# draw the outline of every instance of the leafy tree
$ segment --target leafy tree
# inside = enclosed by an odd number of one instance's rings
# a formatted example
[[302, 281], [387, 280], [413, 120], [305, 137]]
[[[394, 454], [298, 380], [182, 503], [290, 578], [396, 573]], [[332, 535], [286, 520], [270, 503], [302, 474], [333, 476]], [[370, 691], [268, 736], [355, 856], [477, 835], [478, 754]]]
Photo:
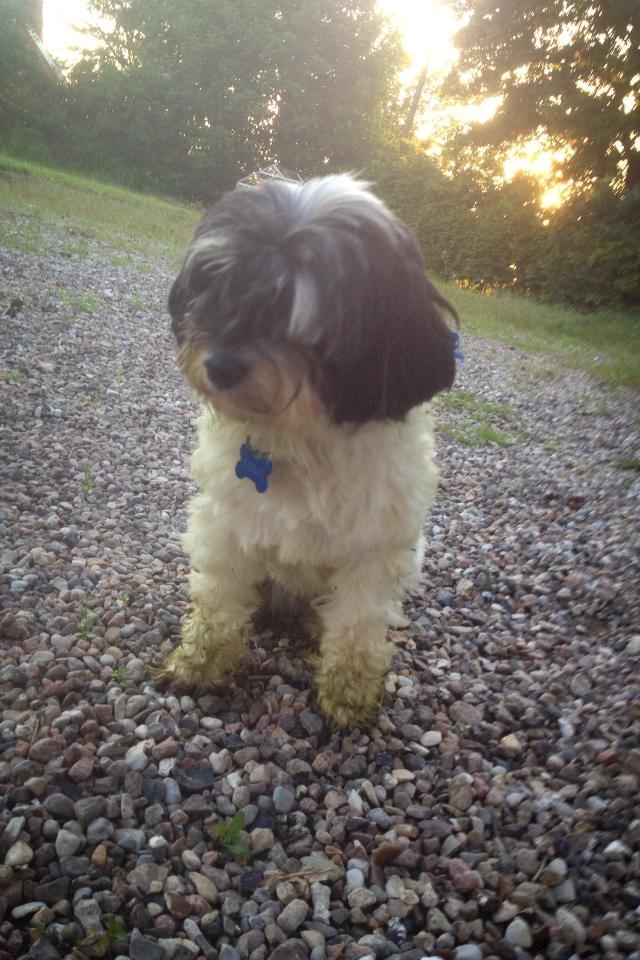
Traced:
[[468, 178], [446, 176], [434, 161], [425, 154], [423, 146], [414, 140], [400, 141], [396, 139], [388, 142], [372, 156], [371, 161], [363, 170], [363, 175], [374, 183], [375, 188], [391, 207], [415, 232], [423, 248], [427, 269], [441, 277], [450, 277], [465, 274], [465, 259], [474, 220], [472, 210], [479, 188]]
[[462, 54], [456, 68], [459, 96], [503, 97], [493, 120], [475, 125], [468, 139], [474, 146], [499, 146], [547, 133], [553, 142], [571, 148], [565, 170], [576, 179], [590, 184], [601, 178], [611, 181], [624, 179], [627, 191], [640, 184], [640, 105], [637, 86], [640, 75], [640, 4], [635, 0], [541, 0], [453, 0], [459, 13], [471, 15], [467, 26], [457, 34], [456, 42]]
[[551, 214], [545, 241], [540, 247], [531, 271], [531, 280], [536, 289], [549, 299], [571, 303], [588, 309], [607, 305], [634, 306], [640, 303], [640, 241], [638, 235], [638, 224], [640, 220], [640, 189], [631, 190], [620, 199], [609, 185], [603, 182], [589, 195], [578, 195]]
[[57, 83], [25, 29], [26, 22], [38, 26], [32, 3], [24, 7], [19, 0], [0, 0], [0, 135], [6, 149], [12, 143], [22, 147], [30, 140], [43, 140], [54, 133], [60, 117], [59, 106], [61, 98]]
[[122, 164], [133, 170], [144, 169], [148, 182], [197, 199], [209, 200], [260, 165], [275, 159], [308, 175], [328, 165], [360, 165], [384, 126], [384, 107], [391, 97], [400, 57], [399, 46], [370, 0], [192, 0], [178, 5], [169, 0], [92, 0], [94, 10], [112, 23], [112, 29], [94, 28], [100, 46], [86, 55], [74, 72], [76, 118], [96, 131], [88, 146], [100, 149], [103, 166]]

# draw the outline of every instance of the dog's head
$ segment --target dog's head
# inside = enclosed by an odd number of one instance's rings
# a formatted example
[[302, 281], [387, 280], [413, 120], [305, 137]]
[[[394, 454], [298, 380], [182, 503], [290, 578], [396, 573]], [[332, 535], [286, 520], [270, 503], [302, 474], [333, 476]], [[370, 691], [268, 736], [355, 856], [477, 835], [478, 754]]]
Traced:
[[221, 412], [243, 420], [296, 425], [316, 417], [326, 417], [335, 423], [361, 423], [378, 419], [402, 419], [409, 410], [452, 385], [455, 369], [452, 337], [441, 312], [455, 313], [426, 277], [419, 245], [411, 231], [362, 183], [344, 174], [298, 183], [275, 181], [231, 192], [207, 213], [197, 230], [169, 299], [172, 327], [179, 346], [179, 368], [204, 401]]

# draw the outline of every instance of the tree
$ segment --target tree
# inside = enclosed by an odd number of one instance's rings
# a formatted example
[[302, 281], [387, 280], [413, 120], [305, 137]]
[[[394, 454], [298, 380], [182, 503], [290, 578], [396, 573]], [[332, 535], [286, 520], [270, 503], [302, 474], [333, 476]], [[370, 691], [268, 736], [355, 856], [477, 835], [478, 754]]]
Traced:
[[92, 0], [93, 9], [111, 23], [111, 29], [93, 28], [100, 45], [75, 68], [75, 116], [95, 131], [90, 144], [101, 153], [103, 165], [125, 165], [130, 169], [144, 170], [148, 183], [207, 202], [258, 166], [275, 160], [306, 174], [321, 172], [324, 166], [362, 165], [384, 125], [384, 107], [393, 96], [394, 79], [400, 62], [399, 46], [371, 0], [196, 0], [178, 4], [168, 0]]
[[22, 149], [27, 145], [35, 146], [34, 141], [41, 141], [54, 133], [59, 122], [62, 97], [55, 77], [49, 69], [27, 31], [27, 26], [37, 29], [39, 25], [37, 3], [22, 4], [22, 0], [0, 0], [0, 137], [5, 149], [12, 146]]
[[501, 147], [546, 133], [554, 143], [570, 148], [565, 167], [567, 175], [587, 185], [601, 179], [624, 184], [627, 192], [640, 184], [640, 103], [637, 84], [640, 77], [640, 4], [635, 0], [497, 0], [453, 0], [460, 14], [471, 14], [468, 24], [455, 37], [461, 56], [456, 68], [458, 94], [465, 97], [503, 97], [493, 120], [475, 125], [466, 139], [475, 146]]

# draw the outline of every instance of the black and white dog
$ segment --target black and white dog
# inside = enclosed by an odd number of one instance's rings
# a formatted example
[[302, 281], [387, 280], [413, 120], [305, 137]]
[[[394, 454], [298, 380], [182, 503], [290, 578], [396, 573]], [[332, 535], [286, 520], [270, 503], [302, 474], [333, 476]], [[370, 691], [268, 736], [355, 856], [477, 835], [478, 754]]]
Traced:
[[452, 335], [441, 314], [454, 312], [427, 279], [419, 246], [411, 231], [364, 184], [344, 174], [297, 183], [272, 181], [230, 193], [206, 214], [194, 237], [169, 300], [180, 368], [203, 404], [192, 471], [202, 491], [193, 499], [185, 542], [192, 565], [190, 586], [193, 609], [183, 625], [182, 642], [165, 663], [165, 673], [178, 687], [204, 689], [227, 682], [247, 652], [251, 616], [258, 604], [257, 586], [268, 578], [312, 602], [320, 624], [317, 693], [322, 710], [339, 727], [373, 720], [394, 648], [387, 638], [387, 626], [402, 624], [401, 600], [420, 575], [423, 552], [422, 523], [437, 486], [428, 400], [453, 383], [455, 367]]

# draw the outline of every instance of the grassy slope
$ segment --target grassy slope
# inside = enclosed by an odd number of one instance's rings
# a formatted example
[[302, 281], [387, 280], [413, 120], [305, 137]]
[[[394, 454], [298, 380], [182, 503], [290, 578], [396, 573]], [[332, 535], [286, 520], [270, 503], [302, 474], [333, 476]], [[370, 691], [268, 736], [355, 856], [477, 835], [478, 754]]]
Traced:
[[603, 380], [614, 386], [625, 386], [640, 389], [640, 310], [600, 309], [587, 314], [571, 308], [537, 301], [505, 292], [484, 295], [474, 291], [461, 289], [451, 283], [441, 285], [443, 292], [458, 309], [462, 322], [462, 330], [513, 345], [527, 353], [549, 355], [565, 365], [585, 370], [597, 379]]
[[198, 208], [141, 194], [68, 173], [11, 158], [0, 154], [0, 243], [10, 248], [38, 252], [46, 249], [46, 232], [57, 227], [77, 253], [86, 238], [97, 238], [103, 241], [117, 254], [136, 254], [143, 258], [159, 256], [178, 262], [182, 256], [200, 215]]
[[[111, 258], [134, 256], [138, 269], [145, 269], [145, 259], [160, 256], [178, 263], [199, 216], [198, 208], [134, 193], [124, 189], [0, 155], [0, 245], [37, 252], [46, 249], [45, 231], [57, 226], [77, 253], [88, 237], [97, 237], [107, 244]], [[572, 309], [540, 303], [505, 293], [485, 295], [449, 284], [438, 284], [460, 312], [463, 331], [515, 345], [525, 352], [550, 355], [560, 362], [584, 369], [614, 385], [640, 387], [640, 313], [602, 310], [586, 315]]]

